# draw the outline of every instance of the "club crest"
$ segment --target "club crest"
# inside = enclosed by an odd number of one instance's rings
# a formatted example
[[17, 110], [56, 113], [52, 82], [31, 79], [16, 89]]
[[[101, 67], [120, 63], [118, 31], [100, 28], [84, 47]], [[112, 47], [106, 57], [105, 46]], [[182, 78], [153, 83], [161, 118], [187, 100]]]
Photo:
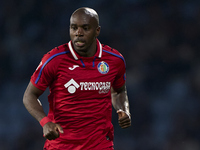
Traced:
[[98, 70], [101, 74], [105, 74], [108, 73], [109, 69], [109, 65], [105, 62], [104, 61], [100, 62], [97, 66]]

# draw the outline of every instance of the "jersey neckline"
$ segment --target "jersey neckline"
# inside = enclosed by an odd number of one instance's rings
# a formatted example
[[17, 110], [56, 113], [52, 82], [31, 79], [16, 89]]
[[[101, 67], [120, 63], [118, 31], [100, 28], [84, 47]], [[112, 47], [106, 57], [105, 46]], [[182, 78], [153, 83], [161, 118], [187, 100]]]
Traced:
[[[72, 43], [71, 39], [68, 43], [68, 46], [71, 53], [74, 59], [77, 60], [84, 58], [92, 58], [90, 57], [83, 57], [78, 54], [74, 49]], [[96, 39], [97, 43], [97, 51], [94, 56], [91, 57], [96, 57], [101, 58], [102, 56], [102, 46], [98, 39]]]

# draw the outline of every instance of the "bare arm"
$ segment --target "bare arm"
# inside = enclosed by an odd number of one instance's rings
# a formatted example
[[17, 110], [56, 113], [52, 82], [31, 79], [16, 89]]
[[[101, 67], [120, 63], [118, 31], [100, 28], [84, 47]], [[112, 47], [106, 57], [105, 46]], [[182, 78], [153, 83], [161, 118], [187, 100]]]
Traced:
[[126, 128], [130, 126], [131, 126], [131, 117], [129, 107], [129, 103], [128, 99], [127, 92], [125, 84], [120, 88], [118, 89], [111, 89], [112, 99], [112, 104], [116, 111], [117, 111], [118, 115], [118, 120], [119, 124], [122, 128]]
[[46, 115], [40, 102], [39, 99], [38, 99], [41, 94], [43, 94], [43, 91], [37, 88], [30, 82], [29, 83], [26, 90], [24, 94], [23, 101], [24, 105], [30, 114], [39, 122], [40, 122], [40, 120], [46, 116]]
[[[38, 99], [41, 94], [43, 94], [43, 91], [37, 88], [30, 82], [29, 81], [29, 85], [28, 85], [26, 90], [24, 94], [23, 101], [24, 105], [30, 114], [39, 122], [45, 117], [46, 117], [46, 115], [40, 102], [39, 99]], [[59, 133], [63, 133], [63, 131], [62, 127], [58, 124], [56, 124], [52, 122], [47, 122], [43, 127], [43, 133], [46, 138], [50, 140], [51, 140], [55, 139], [59, 137]]]

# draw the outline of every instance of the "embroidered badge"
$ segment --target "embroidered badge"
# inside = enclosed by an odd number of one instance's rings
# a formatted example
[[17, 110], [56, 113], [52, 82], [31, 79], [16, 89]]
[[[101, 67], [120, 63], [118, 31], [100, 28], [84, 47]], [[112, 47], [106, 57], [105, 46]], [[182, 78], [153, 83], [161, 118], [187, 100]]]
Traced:
[[108, 73], [109, 69], [109, 65], [105, 62], [104, 61], [100, 62], [97, 66], [98, 70], [101, 74], [105, 74]]

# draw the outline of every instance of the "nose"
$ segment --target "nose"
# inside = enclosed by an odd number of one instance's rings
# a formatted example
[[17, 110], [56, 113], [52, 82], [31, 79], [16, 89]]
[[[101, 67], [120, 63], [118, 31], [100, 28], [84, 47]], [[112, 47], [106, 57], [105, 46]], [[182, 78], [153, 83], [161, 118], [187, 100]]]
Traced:
[[76, 36], [83, 36], [83, 29], [80, 27], [79, 26], [76, 32]]

